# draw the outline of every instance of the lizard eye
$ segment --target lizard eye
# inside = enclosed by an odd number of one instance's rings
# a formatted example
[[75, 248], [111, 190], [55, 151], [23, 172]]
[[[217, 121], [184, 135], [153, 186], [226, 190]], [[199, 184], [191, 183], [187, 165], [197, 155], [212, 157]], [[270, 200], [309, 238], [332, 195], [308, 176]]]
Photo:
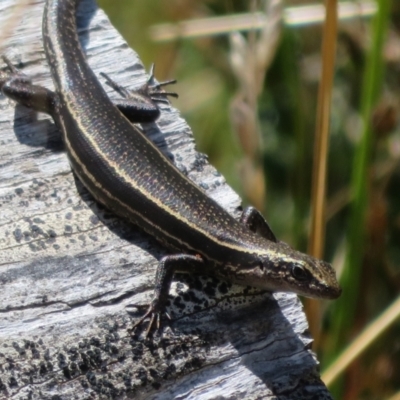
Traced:
[[298, 265], [294, 265], [291, 270], [292, 275], [295, 279], [299, 281], [303, 281], [308, 280], [310, 276], [309, 272], [302, 267]]

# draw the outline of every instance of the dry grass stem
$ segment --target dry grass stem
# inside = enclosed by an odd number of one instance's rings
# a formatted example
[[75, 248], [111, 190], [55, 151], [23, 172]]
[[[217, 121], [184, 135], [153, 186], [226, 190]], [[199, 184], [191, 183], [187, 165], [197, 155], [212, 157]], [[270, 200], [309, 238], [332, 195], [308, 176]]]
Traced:
[[[332, 92], [336, 49], [337, 27], [337, 0], [326, 0], [326, 21], [324, 25], [322, 48], [322, 74], [319, 89], [314, 154], [312, 186], [311, 202], [312, 206], [311, 227], [308, 252], [312, 255], [318, 258], [323, 258], [325, 237], [325, 202], [326, 190], [327, 158], [329, 142], [330, 123]], [[305, 308], [309, 321], [311, 333], [315, 341], [315, 346], [318, 346], [319, 342], [321, 315], [321, 310], [320, 303], [313, 300], [307, 300]]]
[[[194, 38], [218, 35], [224, 35], [228, 33], [240, 31], [247, 31], [257, 29], [264, 29], [267, 17], [264, 12], [251, 13], [182, 21], [176, 24], [171, 23], [155, 25], [149, 29], [152, 40], [159, 42], [170, 41], [185, 38]], [[299, 27], [323, 23], [325, 18], [325, 7], [321, 4], [315, 4], [306, 6], [288, 7], [284, 9], [282, 18], [283, 22], [286, 26], [298, 28]], [[375, 1], [362, 1], [358, 2], [339, 2], [338, 16], [340, 21], [344, 21], [368, 17], [375, 15], [377, 8]]]
[[262, 145], [258, 114], [258, 99], [264, 88], [265, 75], [275, 55], [281, 33], [282, 13], [282, 0], [270, 0], [265, 2], [265, 10], [264, 25], [259, 35], [255, 35], [255, 30], [247, 37], [237, 32], [230, 34], [230, 63], [234, 74], [239, 84], [239, 88], [230, 105], [230, 119], [234, 130], [244, 154], [240, 167], [240, 175], [246, 198], [256, 207], [262, 211], [265, 201], [265, 179], [263, 169], [260, 160], [262, 152]]

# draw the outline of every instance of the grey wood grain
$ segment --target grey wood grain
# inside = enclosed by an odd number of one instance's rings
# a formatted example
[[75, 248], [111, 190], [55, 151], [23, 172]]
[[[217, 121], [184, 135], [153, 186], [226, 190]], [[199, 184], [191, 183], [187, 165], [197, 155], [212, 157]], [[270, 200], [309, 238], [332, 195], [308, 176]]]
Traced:
[[[319, 377], [316, 358], [309, 349], [311, 341], [301, 304], [295, 295], [260, 293], [253, 289], [230, 285], [212, 278], [178, 275], [171, 291], [170, 313], [173, 319], [162, 333], [147, 341], [139, 334], [133, 337], [127, 332], [131, 325], [151, 298], [157, 260], [167, 252], [152, 239], [98, 206], [72, 174], [56, 128], [48, 116], [34, 113], [0, 95], [0, 399], [73, 399], [99, 398], [172, 399], [331, 399]], [[179, 167], [231, 213], [239, 215], [240, 198], [227, 186], [224, 179], [207, 161], [205, 156], [196, 152], [191, 130], [173, 107], [163, 106], [163, 113], [157, 123], [144, 126], [144, 130]], [[92, 0], [85, 0], [79, 10], [79, 32], [90, 64], [96, 73], [106, 72], [119, 82], [133, 89], [143, 83], [147, 76], [136, 54], [127, 45]], [[15, 0], [1, 0], [0, 5], [0, 22], [3, 27], [14, 17], [12, 36], [2, 38], [2, 51], [36, 83], [51, 88], [52, 84], [41, 43], [42, 0], [33, 1], [15, 18]], [[116, 94], [106, 87], [112, 98]]]

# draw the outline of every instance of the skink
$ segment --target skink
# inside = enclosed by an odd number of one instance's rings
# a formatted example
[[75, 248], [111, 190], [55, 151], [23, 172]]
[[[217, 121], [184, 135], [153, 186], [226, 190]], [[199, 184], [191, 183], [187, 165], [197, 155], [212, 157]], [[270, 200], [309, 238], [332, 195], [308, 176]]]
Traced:
[[[75, 13], [80, 0], [46, 0], [43, 22], [43, 40], [45, 52], [55, 86], [55, 92], [32, 84], [28, 78], [20, 73], [6, 60], [11, 72], [1, 72], [0, 85], [4, 94], [24, 105], [51, 115], [62, 134], [66, 150], [72, 169], [91, 194], [114, 213], [138, 226], [172, 250], [171, 254], [160, 259], [157, 269], [153, 299], [147, 311], [134, 326], [141, 324], [146, 318], [150, 318], [148, 331], [155, 325], [159, 326], [161, 316], [165, 311], [170, 285], [175, 272], [210, 274], [230, 282], [257, 287], [273, 291], [287, 291], [310, 297], [336, 299], [341, 291], [331, 264], [294, 250], [285, 243], [277, 240], [263, 216], [253, 208], [246, 209], [239, 222], [178, 170], [132, 122], [153, 121], [159, 114], [157, 102], [165, 100], [166, 93], [157, 85], [146, 84], [137, 94], [124, 93], [126, 101], [116, 106], [109, 98], [87, 63], [78, 39]], [[110, 84], [122, 91], [111, 79], [107, 78]]]

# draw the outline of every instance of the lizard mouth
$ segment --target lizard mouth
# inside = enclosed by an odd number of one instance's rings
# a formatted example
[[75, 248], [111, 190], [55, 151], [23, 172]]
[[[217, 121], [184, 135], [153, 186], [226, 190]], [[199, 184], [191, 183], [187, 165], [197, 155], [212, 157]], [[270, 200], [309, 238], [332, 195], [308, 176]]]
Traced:
[[329, 293], [329, 297], [328, 295], [327, 299], [332, 299], [332, 300], [336, 299], [340, 296], [342, 292], [342, 288], [338, 285], [337, 286], [333, 288], [331, 286], [328, 291]]
[[334, 300], [341, 296], [342, 290], [338, 283], [334, 286], [330, 285], [319, 285], [318, 290], [316, 290], [317, 288], [315, 287], [306, 294], [303, 294], [307, 297], [320, 299], [333, 300]]

